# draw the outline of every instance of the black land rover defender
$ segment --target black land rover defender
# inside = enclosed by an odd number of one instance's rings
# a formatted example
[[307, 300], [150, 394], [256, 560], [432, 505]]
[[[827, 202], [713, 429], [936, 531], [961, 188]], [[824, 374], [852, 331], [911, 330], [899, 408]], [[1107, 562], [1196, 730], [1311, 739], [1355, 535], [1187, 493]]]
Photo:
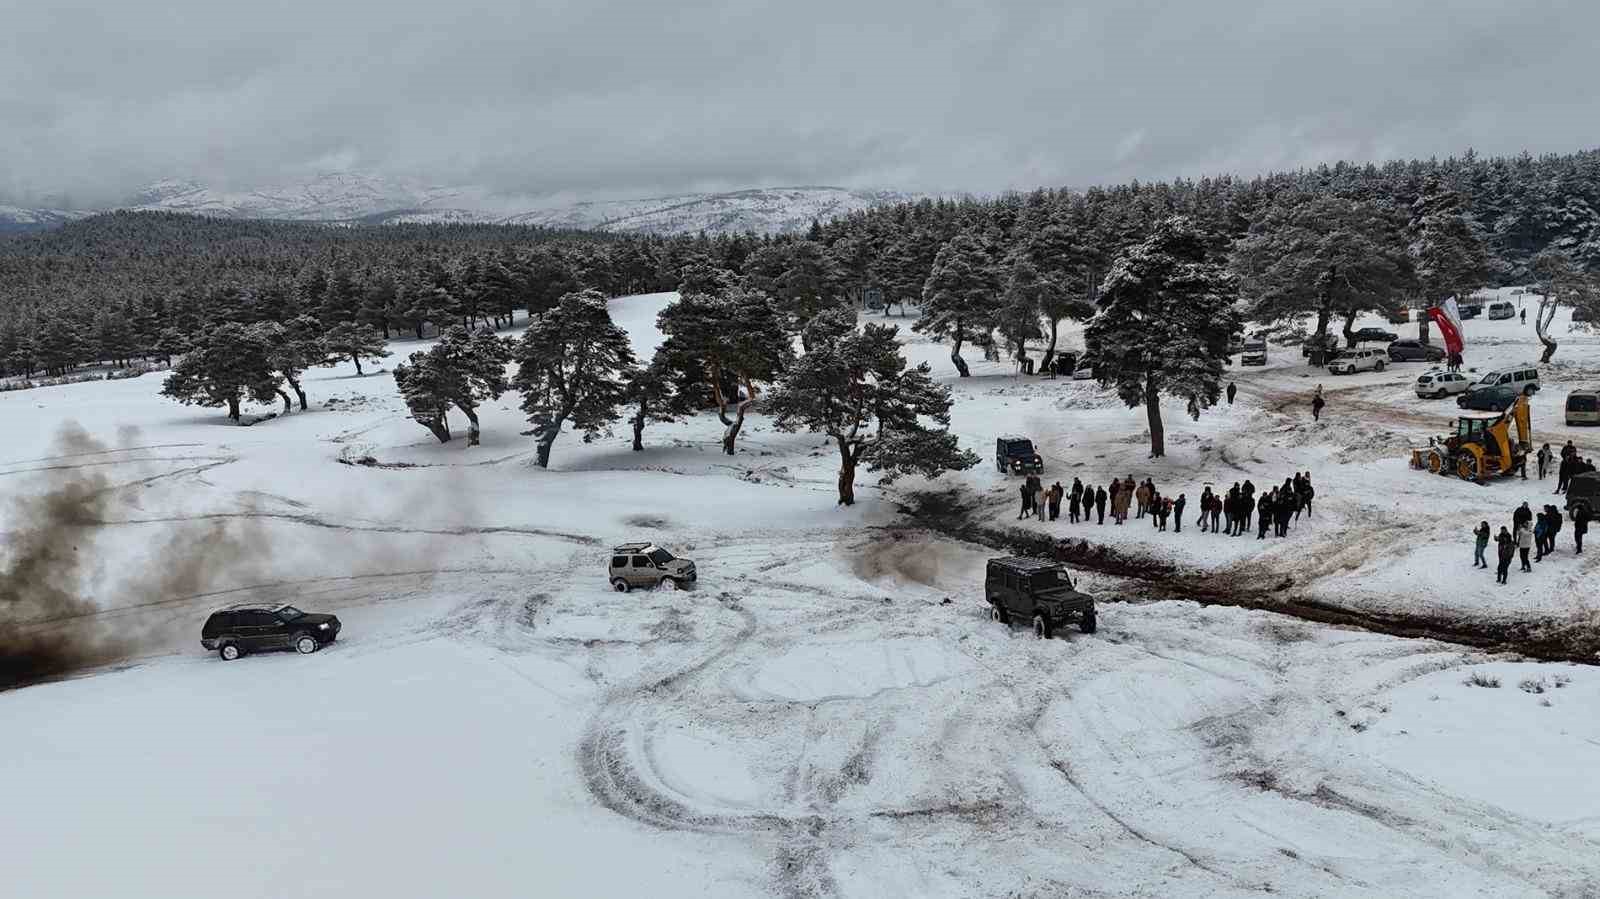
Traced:
[[247, 603], [228, 607], [212, 613], [203, 626], [201, 643], [205, 649], [217, 651], [223, 660], [231, 661], [248, 652], [293, 649], [303, 654], [309, 654], [336, 640], [342, 624], [334, 615], [302, 612], [291, 605]]
[[1096, 611], [1093, 597], [1077, 591], [1064, 565], [1046, 559], [1023, 557], [990, 559], [987, 566], [985, 585], [986, 600], [991, 605], [991, 620], [1008, 624], [1014, 621], [1031, 621], [1036, 637], [1049, 638], [1055, 628], [1074, 618], [1078, 620], [1080, 631], [1092, 634], [1096, 629]]
[[997, 438], [996, 459], [997, 469], [1002, 473], [1029, 474], [1040, 474], [1043, 470], [1042, 456], [1036, 452], [1030, 439], [1017, 436], [1004, 436]]

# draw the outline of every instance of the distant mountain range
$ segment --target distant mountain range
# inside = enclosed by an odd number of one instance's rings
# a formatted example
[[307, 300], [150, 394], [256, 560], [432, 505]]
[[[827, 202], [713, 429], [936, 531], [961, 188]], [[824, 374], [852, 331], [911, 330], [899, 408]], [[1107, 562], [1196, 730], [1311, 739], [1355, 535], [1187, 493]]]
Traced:
[[167, 180], [150, 185], [123, 204], [96, 210], [65, 211], [0, 205], [0, 232], [40, 230], [108, 209], [154, 210], [219, 217], [372, 224], [405, 223], [502, 223], [634, 233], [674, 234], [751, 232], [772, 234], [803, 232], [813, 220], [823, 220], [874, 207], [917, 199], [918, 195], [889, 191], [854, 190], [827, 186], [753, 189], [722, 193], [687, 194], [643, 199], [548, 205], [502, 196], [480, 188], [435, 186], [408, 179], [346, 172], [325, 174], [283, 186], [247, 191], [225, 191], [191, 181]]

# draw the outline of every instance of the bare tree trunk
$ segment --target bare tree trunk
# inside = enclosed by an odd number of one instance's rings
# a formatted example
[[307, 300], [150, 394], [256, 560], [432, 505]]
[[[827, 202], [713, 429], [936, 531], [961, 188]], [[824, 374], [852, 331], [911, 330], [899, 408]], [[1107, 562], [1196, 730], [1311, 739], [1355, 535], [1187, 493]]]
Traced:
[[292, 410], [292, 403], [288, 394], [283, 389], [279, 388], [276, 391], [283, 404], [284, 410], [284, 414], [289, 414]]
[[236, 423], [240, 422], [241, 417], [240, 408], [240, 402], [238, 396], [231, 396], [227, 398], [228, 411], [228, 418]]
[[631, 422], [633, 431], [632, 450], [638, 452], [643, 450], [642, 435], [647, 420], [648, 408], [646, 401], [641, 400], [637, 411]]
[[441, 443], [448, 443], [452, 438], [447, 419], [442, 416], [440, 418], [427, 421], [421, 422]]
[[1541, 363], [1549, 363], [1558, 347], [1558, 343], [1548, 336], [1548, 327], [1553, 319], [1556, 309], [1556, 303], [1546, 295], [1541, 295], [1539, 307], [1536, 311], [1536, 335], [1544, 347]]
[[958, 323], [954, 333], [951, 354], [950, 358], [960, 377], [970, 377], [970, 370], [960, 352], [965, 339], [964, 327]]
[[468, 439], [468, 446], [476, 446], [480, 445], [480, 435], [479, 420], [474, 409], [466, 404], [457, 402], [457, 405], [469, 420]]
[[731, 420], [726, 414], [719, 410], [719, 417], [725, 427], [722, 443], [724, 453], [731, 456], [736, 452], [735, 446], [737, 437], [742, 427], [750, 400], [746, 399], [737, 403], [734, 410], [734, 415]]
[[1151, 458], [1159, 458], [1164, 457], [1164, 430], [1159, 403], [1159, 392], [1155, 378], [1147, 374], [1145, 385], [1145, 395], [1144, 399], [1147, 412], [1147, 419], [1150, 431], [1151, 445]]
[[843, 439], [839, 437], [838, 442], [841, 454], [841, 466], [838, 478], [838, 490], [839, 496], [837, 504], [848, 506], [853, 505], [855, 501], [854, 490], [854, 483], [857, 461], [848, 443]]
[[295, 392], [298, 398], [300, 410], [305, 412], [308, 408], [308, 405], [306, 396], [297, 378], [286, 376], [286, 381]]
[[1355, 311], [1346, 313], [1342, 331], [1348, 347], [1353, 348], [1356, 344], [1354, 334], [1353, 323], [1358, 315]]
[[352, 357], [358, 376], [364, 375], [361, 364], [359, 354], [353, 353]]

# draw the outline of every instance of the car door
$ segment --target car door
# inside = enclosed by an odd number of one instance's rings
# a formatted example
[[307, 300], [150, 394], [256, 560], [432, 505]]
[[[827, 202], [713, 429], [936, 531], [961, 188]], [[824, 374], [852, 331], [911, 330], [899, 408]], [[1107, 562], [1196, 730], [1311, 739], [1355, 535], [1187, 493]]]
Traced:
[[635, 555], [631, 559], [632, 563], [629, 569], [629, 582], [635, 586], [651, 586], [656, 582], [657, 571], [655, 565], [646, 555]]
[[1007, 571], [1006, 576], [1007, 591], [1009, 595], [1009, 604], [1012, 614], [1023, 619], [1031, 619], [1035, 611], [1033, 599], [1027, 588], [1025, 577], [1014, 571]]
[[237, 614], [239, 625], [237, 629], [242, 643], [247, 649], [256, 650], [275, 648], [277, 619], [272, 613], [265, 611], [244, 611]]

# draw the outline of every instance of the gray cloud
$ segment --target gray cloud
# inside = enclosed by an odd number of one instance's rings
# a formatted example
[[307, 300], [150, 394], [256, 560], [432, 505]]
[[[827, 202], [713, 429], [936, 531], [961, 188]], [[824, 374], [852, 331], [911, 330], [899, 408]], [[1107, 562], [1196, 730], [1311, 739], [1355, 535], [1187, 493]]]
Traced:
[[327, 169], [355, 168], [523, 194], [611, 195], [801, 183], [977, 191], [1270, 169], [1350, 159], [1577, 149], [1595, 143], [1592, 47], [1600, 5], [1559, 0], [1215, 0], [1206, 3], [1123, 0], [1012, 3], [814, 0], [810, 3], [491, 0], [279, 0], [270, 4], [217, 0], [0, 0], [0, 196], [102, 203], [159, 177], [186, 177], [243, 188]]

